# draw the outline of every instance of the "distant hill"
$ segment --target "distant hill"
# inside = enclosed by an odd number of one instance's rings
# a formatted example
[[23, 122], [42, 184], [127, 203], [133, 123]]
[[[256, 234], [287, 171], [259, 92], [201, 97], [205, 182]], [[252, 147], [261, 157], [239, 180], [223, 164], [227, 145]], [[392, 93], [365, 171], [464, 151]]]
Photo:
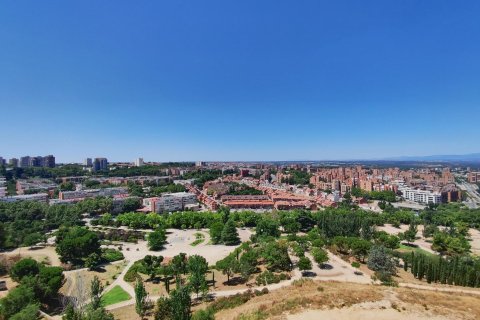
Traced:
[[419, 156], [408, 156], [396, 157], [386, 158], [383, 160], [396, 161], [442, 161], [447, 162], [451, 161], [468, 162], [472, 162], [480, 161], [480, 153], [471, 153], [473, 154], [455, 155], [441, 155]]

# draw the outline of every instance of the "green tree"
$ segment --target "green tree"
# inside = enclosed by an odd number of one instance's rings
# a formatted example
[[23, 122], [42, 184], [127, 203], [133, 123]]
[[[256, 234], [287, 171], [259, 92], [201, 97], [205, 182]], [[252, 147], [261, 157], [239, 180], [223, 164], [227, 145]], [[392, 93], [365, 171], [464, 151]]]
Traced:
[[412, 243], [415, 241], [417, 232], [417, 226], [413, 220], [413, 218], [409, 226], [409, 229], [403, 233], [403, 239], [405, 239], [408, 243]]
[[144, 267], [147, 275], [148, 274], [150, 278], [150, 280], [154, 279], [163, 261], [163, 256], [158, 256], [146, 255], [142, 261], [142, 264]]
[[148, 234], [147, 238], [149, 249], [155, 251], [163, 249], [163, 245], [165, 244], [167, 238], [166, 236], [165, 229], [159, 228], [158, 229]]
[[352, 238], [350, 245], [352, 252], [356, 259], [362, 261], [360, 262], [364, 262], [366, 256], [368, 256], [370, 248], [371, 248], [371, 242], [367, 240], [359, 238]]
[[226, 245], [236, 245], [241, 242], [236, 228], [235, 222], [231, 219], [229, 219], [226, 223], [222, 231], [222, 242]]
[[378, 273], [381, 277], [382, 282], [387, 282], [390, 277], [396, 274], [396, 264], [394, 258], [390, 255], [385, 247], [381, 246], [373, 246], [370, 251], [367, 264], [368, 268]]
[[258, 252], [254, 249], [248, 247], [242, 254], [240, 257], [239, 262], [238, 269], [241, 274], [243, 279], [247, 281], [252, 274], [256, 272], [257, 268]]
[[302, 273], [304, 272], [312, 269], [312, 265], [311, 261], [308, 257], [304, 256], [301, 256], [298, 262], [298, 266]]
[[171, 300], [165, 297], [161, 297], [157, 300], [156, 307], [154, 314], [154, 319], [157, 320], [168, 320], [172, 319], [172, 311]]
[[191, 317], [191, 302], [190, 291], [187, 286], [181, 286], [171, 292], [170, 297], [171, 306], [172, 314], [172, 320], [189, 320]]
[[221, 260], [217, 261], [216, 266], [218, 270], [222, 271], [223, 274], [227, 275], [227, 283], [230, 283], [230, 278], [237, 272], [239, 268], [239, 264], [234, 255], [231, 254]]
[[218, 221], [213, 223], [210, 225], [210, 231], [209, 231], [211, 239], [213, 244], [217, 244], [222, 242], [222, 232], [224, 228], [224, 224], [222, 222]]
[[29, 304], [11, 317], [10, 320], [34, 320], [39, 318], [39, 305], [37, 304]]
[[209, 289], [206, 280], [205, 275], [208, 270], [208, 264], [205, 258], [199, 255], [194, 255], [188, 258], [188, 270], [190, 274], [189, 279], [189, 284], [198, 297], [199, 292]]
[[37, 261], [31, 258], [24, 258], [16, 263], [11, 269], [10, 271], [10, 275], [13, 281], [20, 282], [24, 277], [29, 276], [36, 276], [40, 271], [40, 266]]
[[186, 253], [180, 253], [172, 258], [171, 264], [173, 273], [176, 277], [177, 279], [180, 274], [186, 274], [187, 270], [187, 260]]
[[311, 252], [315, 262], [320, 266], [321, 266], [329, 260], [329, 259], [328, 255], [326, 251], [320, 248], [313, 248]]
[[270, 218], [264, 217], [257, 223], [256, 230], [256, 235], [258, 238], [267, 237], [279, 237], [281, 233], [280, 234], [279, 226], [278, 222]]
[[36, 232], [26, 236], [23, 241], [23, 244], [26, 246], [32, 247], [38, 243], [46, 241], [45, 240], [45, 236], [42, 236], [40, 233]]
[[33, 289], [28, 287], [24, 285], [21, 285], [9, 291], [8, 295], [4, 298], [0, 300], [0, 318], [9, 319], [13, 316], [21, 311], [28, 306], [33, 304], [38, 306]]
[[100, 252], [100, 245], [98, 237], [95, 233], [85, 228], [79, 227], [75, 227], [58, 230], [56, 242], [56, 250], [60, 257], [60, 260], [65, 263], [70, 262], [77, 263], [86, 258], [91, 254]]
[[135, 290], [135, 309], [138, 315], [142, 318], [145, 316], [147, 309], [148, 299], [148, 295], [144, 285], [141, 279], [137, 279], [134, 290]]
[[289, 256], [288, 251], [288, 245], [283, 242], [278, 242], [270, 241], [263, 245], [261, 252], [261, 254], [265, 261], [269, 270], [274, 271], [290, 271], [292, 267], [292, 263]]
[[98, 266], [101, 262], [101, 257], [97, 252], [93, 252], [85, 259], [85, 263], [84, 264], [89, 270], [93, 270], [98, 267]]
[[90, 303], [91, 307], [93, 310], [97, 309], [101, 307], [101, 295], [103, 291], [104, 288], [99, 279], [96, 275], [95, 275], [90, 284]]

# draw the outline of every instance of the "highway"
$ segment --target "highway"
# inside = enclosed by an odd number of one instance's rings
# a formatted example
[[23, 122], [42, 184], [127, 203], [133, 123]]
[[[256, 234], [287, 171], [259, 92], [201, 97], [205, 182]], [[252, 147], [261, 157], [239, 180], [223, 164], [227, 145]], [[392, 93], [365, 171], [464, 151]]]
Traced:
[[477, 186], [466, 182], [463, 182], [458, 184], [460, 188], [461, 189], [467, 192], [468, 196], [468, 197], [464, 202], [468, 207], [474, 209], [479, 207], [480, 203], [480, 194], [478, 193]]

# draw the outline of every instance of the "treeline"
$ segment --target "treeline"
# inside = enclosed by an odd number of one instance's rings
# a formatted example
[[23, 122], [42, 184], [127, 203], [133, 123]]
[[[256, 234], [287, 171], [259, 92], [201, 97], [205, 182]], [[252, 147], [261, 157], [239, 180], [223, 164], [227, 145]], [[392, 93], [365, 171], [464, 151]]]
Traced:
[[424, 279], [429, 283], [437, 283], [462, 286], [475, 287], [480, 287], [480, 258], [471, 256], [457, 256], [451, 257], [433, 256], [429, 256], [412, 252], [411, 254], [406, 254], [403, 256], [404, 264], [404, 268], [405, 272], [409, 269], [416, 279], [422, 280]]
[[447, 226], [451, 226], [456, 223], [460, 222], [464, 223], [469, 227], [473, 228], [480, 229], [480, 209], [471, 209], [459, 203], [449, 203], [436, 206], [437, 205], [431, 205], [421, 212], [420, 217], [428, 223], [436, 225]]
[[370, 191], [372, 192], [365, 191], [359, 188], [352, 188], [351, 193], [352, 196], [358, 197], [362, 197], [369, 200], [377, 200], [389, 202], [395, 202], [396, 200], [396, 196], [395, 192], [391, 191]]
[[[46, 235], [52, 230], [57, 229], [61, 226], [71, 226], [82, 225], [82, 215], [87, 213], [96, 215], [111, 212], [113, 208], [112, 198], [99, 197], [98, 198], [86, 199], [75, 204], [60, 204], [49, 206], [48, 204], [31, 201], [22, 201], [9, 203], [5, 202], [0, 202], [0, 248], [15, 248], [22, 245], [27, 246], [31, 246], [37, 243], [45, 241]], [[126, 202], [125, 210], [131, 210], [133, 207], [131, 202]]]
[[0, 319], [37, 319], [39, 310], [43, 305], [43, 308], [55, 305], [58, 297], [58, 292], [64, 282], [64, 277], [62, 268], [58, 267], [52, 267], [41, 264], [30, 258], [26, 258], [17, 262], [9, 271], [10, 278], [19, 284], [10, 290], [6, 296], [0, 300]]
[[236, 172], [234, 171], [226, 171], [222, 172], [221, 170], [212, 169], [210, 170], [201, 170], [191, 171], [184, 174], [183, 177], [185, 179], [195, 179], [194, 185], [201, 187], [203, 186], [205, 182], [217, 179], [218, 178], [225, 174], [230, 174]]
[[262, 191], [244, 184], [232, 183], [230, 186], [228, 193], [230, 195], [263, 195]]
[[5, 170], [4, 174], [7, 180], [18, 179], [25, 179], [34, 177], [55, 179], [56, 178], [72, 176], [83, 176], [88, 174], [81, 165], [69, 164], [53, 168], [35, 167], [20, 168], [20, 167], [15, 168], [11, 168], [11, 170]]
[[290, 170], [286, 173], [290, 175], [290, 176], [291, 177], [282, 179], [282, 183], [287, 183], [293, 185], [308, 185], [310, 181], [310, 179], [312, 175], [309, 173], [305, 171], [295, 170]]
[[105, 176], [118, 177], [145, 176], [163, 176], [168, 175], [164, 169], [181, 167], [182, 168], [190, 168], [195, 164], [191, 162], [170, 162], [157, 165], [146, 165], [138, 167], [117, 167], [113, 170], [110, 170], [100, 173]]

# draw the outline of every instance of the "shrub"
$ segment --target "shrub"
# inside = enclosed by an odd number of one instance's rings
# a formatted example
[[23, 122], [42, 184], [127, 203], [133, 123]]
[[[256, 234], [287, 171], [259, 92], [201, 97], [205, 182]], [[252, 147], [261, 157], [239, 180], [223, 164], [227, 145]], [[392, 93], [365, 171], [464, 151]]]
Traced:
[[102, 259], [108, 262], [110, 262], [122, 260], [124, 259], [124, 257], [123, 253], [117, 250], [108, 248], [106, 249], [102, 249]]
[[272, 272], [267, 270], [263, 272], [256, 277], [256, 283], [258, 286], [262, 285], [266, 285], [274, 283], [278, 283], [281, 281], [289, 279], [289, 277], [286, 273], [275, 274]]

